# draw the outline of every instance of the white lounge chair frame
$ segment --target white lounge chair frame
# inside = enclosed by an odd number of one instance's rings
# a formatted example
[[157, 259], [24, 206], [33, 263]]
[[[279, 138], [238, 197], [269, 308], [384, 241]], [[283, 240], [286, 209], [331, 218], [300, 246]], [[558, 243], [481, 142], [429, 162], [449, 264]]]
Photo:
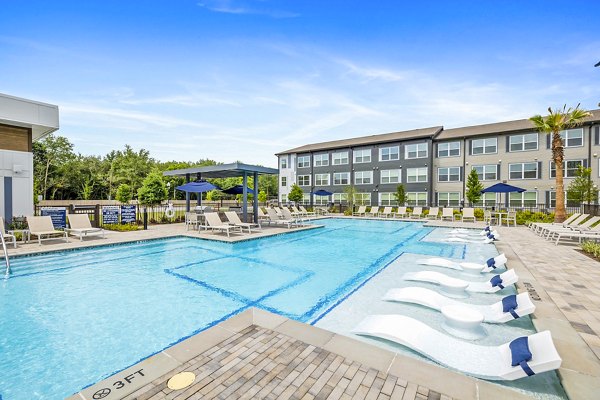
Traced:
[[471, 222], [476, 222], [476, 218], [474, 214], [475, 209], [473, 208], [463, 208], [462, 220], [464, 223], [466, 219], [469, 219], [473, 221]]
[[274, 209], [268, 208], [267, 211], [269, 217], [269, 221], [280, 225], [287, 225], [288, 229], [297, 224], [296, 220], [290, 220], [282, 219], [279, 217]]
[[406, 218], [408, 215], [406, 206], [399, 206], [394, 214], [394, 217], [397, 218]]
[[208, 213], [204, 213], [204, 217], [206, 222], [206, 226], [213, 231], [222, 232], [226, 233], [228, 238], [230, 237], [230, 233], [238, 231], [242, 233], [241, 227], [232, 225], [224, 224], [217, 212], [210, 212]]
[[[16, 236], [12, 233], [8, 233], [5, 229], [5, 225], [4, 220], [1, 216], [0, 218], [0, 233], [5, 239], [9, 239], [12, 241], [14, 248], [17, 248]], [[23, 235], [26, 235], [25, 231], [24, 233], [23, 231]]]
[[[484, 346], [475, 344], [446, 335], [415, 319], [399, 315], [373, 315], [364, 319], [352, 332], [359, 335], [373, 336], [389, 340], [407, 347], [422, 354], [439, 363], [472, 376], [488, 380], [515, 380], [528, 376], [520, 366], [511, 367], [511, 354], [508, 343], [497, 346]], [[529, 348], [532, 354], [532, 358], [527, 365], [537, 374], [559, 368], [562, 361], [553, 343], [550, 331], [544, 331], [528, 336]]]
[[382, 212], [380, 212], [378, 216], [382, 218], [389, 218], [393, 217], [392, 207], [390, 206], [386, 206]]
[[454, 221], [454, 209], [452, 208], [444, 207], [442, 210], [442, 214], [441, 219], [442, 221], [448, 218], [450, 218], [451, 221]]
[[421, 219], [423, 214], [422, 207], [418, 206], [414, 206], [416, 207], [413, 207], [413, 210], [410, 216], [410, 219]]
[[36, 236], [38, 239], [38, 244], [41, 246], [43, 240], [50, 240], [63, 238], [65, 242], [69, 242], [67, 232], [65, 231], [56, 230], [53, 225], [52, 220], [50, 216], [28, 216], [27, 219], [28, 227], [30, 234]]
[[426, 219], [432, 219], [436, 220], [440, 217], [438, 217], [439, 211], [439, 207], [431, 207], [429, 208], [429, 212], [426, 216]]
[[240, 227], [240, 229], [243, 233], [243, 229], [246, 228], [248, 231], [248, 233], [252, 233], [252, 228], [261, 229], [261, 225], [258, 223], [246, 223], [241, 221], [238, 215], [235, 211], [227, 211], [224, 213], [230, 224]]
[[[446, 290], [449, 295], [460, 295], [462, 291], [485, 293], [494, 293], [503, 289], [497, 286], [492, 286], [490, 281], [477, 282], [469, 281], [451, 277], [442, 273], [434, 271], [421, 271], [417, 272], [409, 272], [404, 274], [402, 278], [408, 281], [412, 281], [427, 282], [439, 285]], [[514, 284], [518, 281], [518, 277], [515, 271], [511, 269], [499, 274], [504, 288]]]
[[358, 217], [365, 216], [366, 214], [366, 206], [362, 205], [363, 206], [359, 206], [358, 210], [355, 212], [353, 212], [353, 216], [360, 216]]
[[105, 233], [104, 229], [92, 227], [91, 223], [87, 214], [69, 214], [68, 217], [69, 228], [64, 228], [66, 233], [78, 237], [83, 242], [83, 238], [89, 235], [100, 234], [105, 239]]

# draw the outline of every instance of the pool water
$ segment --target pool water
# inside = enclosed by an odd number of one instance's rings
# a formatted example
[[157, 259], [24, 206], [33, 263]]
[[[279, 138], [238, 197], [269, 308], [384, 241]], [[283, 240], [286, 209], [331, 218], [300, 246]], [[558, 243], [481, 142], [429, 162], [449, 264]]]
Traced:
[[333, 219], [318, 222], [323, 228], [232, 244], [184, 237], [13, 258], [11, 277], [0, 284], [0, 396], [3, 400], [24, 399], [58, 399], [66, 397], [175, 343], [250, 307], [258, 307], [304, 322], [315, 322], [327, 316], [339, 302], [405, 252], [463, 259], [466, 249], [465, 244], [448, 244], [420, 241], [433, 231], [418, 223]]

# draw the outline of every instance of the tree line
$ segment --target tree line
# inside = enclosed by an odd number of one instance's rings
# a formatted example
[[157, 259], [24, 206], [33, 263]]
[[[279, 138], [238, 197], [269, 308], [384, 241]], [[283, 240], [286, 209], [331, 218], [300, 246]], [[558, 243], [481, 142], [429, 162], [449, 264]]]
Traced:
[[[73, 144], [65, 137], [51, 134], [33, 143], [34, 175], [34, 192], [36, 200], [40, 194], [46, 200], [90, 200], [137, 199], [139, 195], [146, 196], [149, 188], [144, 188], [144, 182], [156, 186], [157, 181], [161, 188], [165, 188], [165, 199], [185, 199], [185, 193], [173, 189], [186, 182], [184, 177], [161, 176], [164, 171], [194, 167], [223, 164], [220, 162], [206, 158], [195, 161], [159, 161], [151, 157], [150, 152], [144, 149], [136, 150], [126, 144], [123, 150], [113, 150], [104, 156], [84, 155], [75, 152]], [[260, 175], [259, 180], [259, 191], [264, 193], [262, 197], [276, 196], [278, 189], [278, 179], [276, 175]], [[242, 183], [242, 178], [230, 178], [206, 179], [212, 183], [224, 189]], [[217, 200], [226, 195], [216, 191], [207, 195], [212, 200]], [[250, 176], [248, 185], [253, 188], [253, 182]], [[160, 183], [156, 180], [160, 176]]]

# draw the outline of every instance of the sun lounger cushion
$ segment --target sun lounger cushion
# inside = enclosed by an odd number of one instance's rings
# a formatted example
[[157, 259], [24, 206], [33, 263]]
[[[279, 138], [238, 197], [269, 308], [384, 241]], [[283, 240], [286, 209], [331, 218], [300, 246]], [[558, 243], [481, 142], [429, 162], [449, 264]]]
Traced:
[[490, 284], [491, 282], [492, 287], [499, 287], [500, 289], [504, 289], [504, 287], [502, 284], [503, 281], [500, 275], [496, 275], [490, 279]]
[[532, 354], [529, 348], [528, 341], [528, 337], [519, 337], [511, 342], [509, 345], [510, 350], [512, 359], [511, 366], [518, 366], [518, 364], [529, 377], [535, 374], [526, 362], [532, 360]]
[[516, 295], [510, 295], [503, 298], [502, 301], [503, 312], [507, 312], [511, 314], [515, 319], [519, 318], [519, 316], [515, 311], [518, 307], [517, 299]]

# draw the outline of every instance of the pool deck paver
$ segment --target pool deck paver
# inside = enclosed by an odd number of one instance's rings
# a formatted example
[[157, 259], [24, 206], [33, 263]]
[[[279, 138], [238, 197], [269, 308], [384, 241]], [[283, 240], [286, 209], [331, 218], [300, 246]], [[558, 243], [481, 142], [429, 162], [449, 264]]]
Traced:
[[[462, 375], [446, 369], [312, 326], [294, 321], [256, 308], [252, 308], [175, 345], [72, 396], [67, 400], [91, 400], [105, 392], [103, 399], [152, 400], [167, 399], [350, 399], [449, 400], [453, 398], [467, 399], [523, 399], [527, 397], [515, 391]], [[166, 384], [172, 376], [183, 371], [195, 372], [196, 378], [192, 385], [180, 390], [170, 390]], [[132, 383], [123, 384], [127, 376]]]

